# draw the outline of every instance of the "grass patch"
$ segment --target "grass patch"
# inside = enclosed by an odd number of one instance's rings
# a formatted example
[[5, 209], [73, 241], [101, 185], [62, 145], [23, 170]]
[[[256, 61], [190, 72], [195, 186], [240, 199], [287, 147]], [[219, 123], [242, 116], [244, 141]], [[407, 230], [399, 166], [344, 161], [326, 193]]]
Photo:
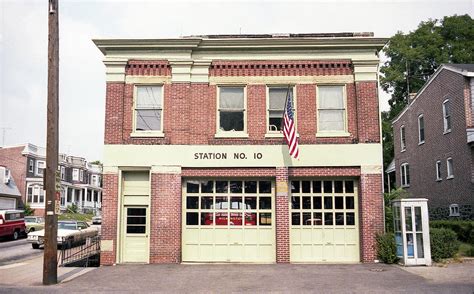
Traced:
[[467, 257], [474, 257], [474, 245], [467, 243], [461, 243], [459, 248], [458, 253], [460, 256]]
[[93, 214], [72, 213], [71, 213], [65, 213], [58, 215], [58, 219], [61, 220], [73, 220], [82, 221], [91, 222], [93, 215]]

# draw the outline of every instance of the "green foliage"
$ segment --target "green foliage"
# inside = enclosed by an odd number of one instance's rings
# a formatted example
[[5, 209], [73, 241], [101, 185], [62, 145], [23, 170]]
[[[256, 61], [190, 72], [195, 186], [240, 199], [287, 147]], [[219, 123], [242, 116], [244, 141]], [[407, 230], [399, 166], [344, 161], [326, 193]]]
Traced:
[[453, 230], [444, 228], [430, 228], [431, 250], [431, 256], [434, 261], [439, 261], [446, 258], [452, 258], [457, 253], [460, 244], [457, 238], [456, 234]]
[[98, 165], [100, 166], [103, 166], [103, 162], [102, 164], [100, 160], [96, 160], [89, 163], [93, 164]]
[[[442, 63], [474, 63], [474, 21], [468, 14], [462, 15], [447, 16], [442, 19], [431, 19], [420, 23], [417, 29], [406, 34], [399, 32], [390, 38], [389, 42], [383, 50], [388, 59], [381, 68], [381, 87], [393, 96], [389, 99], [390, 111], [382, 114], [382, 122], [384, 157], [384, 165], [386, 169], [393, 157], [393, 142], [391, 126], [391, 121], [397, 116], [407, 103], [408, 92], [417, 92]], [[409, 91], [407, 86], [408, 79]]]
[[379, 234], [376, 236], [377, 248], [377, 253], [378, 259], [385, 263], [390, 264], [396, 263], [399, 259], [396, 254], [396, 248], [395, 237], [393, 233], [387, 233], [383, 234]]
[[58, 216], [59, 221], [60, 220], [73, 220], [82, 221], [91, 222], [93, 215], [94, 214], [72, 213], [64, 213]]
[[24, 206], [24, 215], [26, 216], [30, 216], [34, 215], [35, 210], [31, 208], [30, 204], [28, 203], [27, 202]]
[[393, 221], [393, 213], [391, 201], [397, 199], [401, 199], [409, 197], [409, 193], [405, 190], [401, 188], [397, 188], [399, 189], [393, 190], [389, 193], [384, 193], [385, 216], [385, 231], [388, 232], [393, 232], [394, 228]]
[[474, 244], [474, 221], [466, 220], [436, 220], [430, 222], [430, 228], [445, 228], [453, 230], [456, 233], [458, 241]]
[[72, 204], [68, 206], [66, 210], [68, 214], [69, 213], [76, 213], [78, 212], [78, 208], [76, 204], [74, 203], [72, 203]]
[[461, 243], [459, 248], [459, 252], [460, 256], [474, 257], [474, 244], [462, 243]]

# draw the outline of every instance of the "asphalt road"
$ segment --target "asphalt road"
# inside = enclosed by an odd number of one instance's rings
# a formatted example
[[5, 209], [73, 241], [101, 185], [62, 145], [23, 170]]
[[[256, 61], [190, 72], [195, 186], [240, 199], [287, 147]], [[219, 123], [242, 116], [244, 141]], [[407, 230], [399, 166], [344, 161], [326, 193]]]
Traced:
[[27, 242], [26, 237], [22, 237], [21, 239], [15, 241], [6, 239], [0, 239], [0, 266], [12, 263], [15, 263], [20, 261], [30, 259], [39, 256], [43, 254], [43, 250], [33, 249], [32, 248], [31, 244]]

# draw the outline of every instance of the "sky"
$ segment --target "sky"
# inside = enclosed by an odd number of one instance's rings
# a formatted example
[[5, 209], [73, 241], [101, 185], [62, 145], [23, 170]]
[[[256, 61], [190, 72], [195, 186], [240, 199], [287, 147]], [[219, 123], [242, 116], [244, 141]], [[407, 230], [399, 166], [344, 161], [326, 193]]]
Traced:
[[[346, 32], [374, 32], [375, 37], [390, 37], [398, 31], [406, 33], [415, 30], [421, 21], [457, 14], [474, 14], [474, 0], [428, 1], [226, 1], [163, 1], [59, 0], [60, 60], [60, 115], [60, 152], [83, 157], [90, 161], [102, 160], [105, 104], [105, 69], [102, 55], [92, 42], [92, 38], [163, 38], [202, 34]], [[9, 146], [28, 142], [41, 146], [46, 146], [47, 53], [48, 0], [0, 0], [0, 145]], [[388, 109], [388, 94], [381, 92], [382, 110]]]

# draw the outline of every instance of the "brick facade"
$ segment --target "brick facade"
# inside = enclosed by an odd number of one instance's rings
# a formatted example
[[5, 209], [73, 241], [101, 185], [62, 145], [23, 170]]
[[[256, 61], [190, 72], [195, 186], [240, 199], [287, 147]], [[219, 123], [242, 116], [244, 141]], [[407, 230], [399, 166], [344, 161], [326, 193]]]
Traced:
[[27, 158], [21, 154], [24, 149], [24, 146], [18, 146], [20, 147], [6, 148], [0, 148], [0, 165], [4, 166], [9, 169], [17, 187], [22, 195], [22, 200], [24, 204], [26, 201], [25, 195], [27, 171]]
[[[409, 163], [410, 181], [410, 186], [405, 188], [412, 197], [429, 199], [428, 204], [430, 213], [432, 218], [445, 218], [449, 216], [449, 205], [454, 204], [471, 207], [464, 209], [464, 218], [473, 218], [474, 196], [474, 183], [472, 179], [473, 168], [472, 163], [474, 158], [472, 148], [467, 143], [467, 134], [466, 130], [469, 119], [466, 115], [466, 104], [470, 105], [469, 79], [460, 74], [449, 70], [443, 69], [400, 117], [393, 125], [394, 137], [394, 145], [397, 187], [401, 185], [400, 176], [400, 164]], [[443, 103], [448, 98], [450, 102], [451, 114], [451, 132], [444, 134], [443, 109]], [[419, 145], [418, 128], [418, 117], [422, 114], [424, 118], [425, 132], [425, 142]], [[400, 129], [401, 125], [405, 126], [406, 140], [406, 151], [401, 152]], [[447, 158], [452, 158], [454, 167], [454, 178], [447, 179]], [[436, 179], [436, 161], [441, 161], [441, 181]]]
[[101, 265], [110, 265], [115, 264], [116, 260], [117, 246], [117, 224], [118, 204], [119, 178], [118, 174], [103, 174], [103, 193], [102, 216], [101, 235], [102, 243], [109, 242], [111, 248], [104, 249], [105, 245], [102, 245], [101, 260]]

